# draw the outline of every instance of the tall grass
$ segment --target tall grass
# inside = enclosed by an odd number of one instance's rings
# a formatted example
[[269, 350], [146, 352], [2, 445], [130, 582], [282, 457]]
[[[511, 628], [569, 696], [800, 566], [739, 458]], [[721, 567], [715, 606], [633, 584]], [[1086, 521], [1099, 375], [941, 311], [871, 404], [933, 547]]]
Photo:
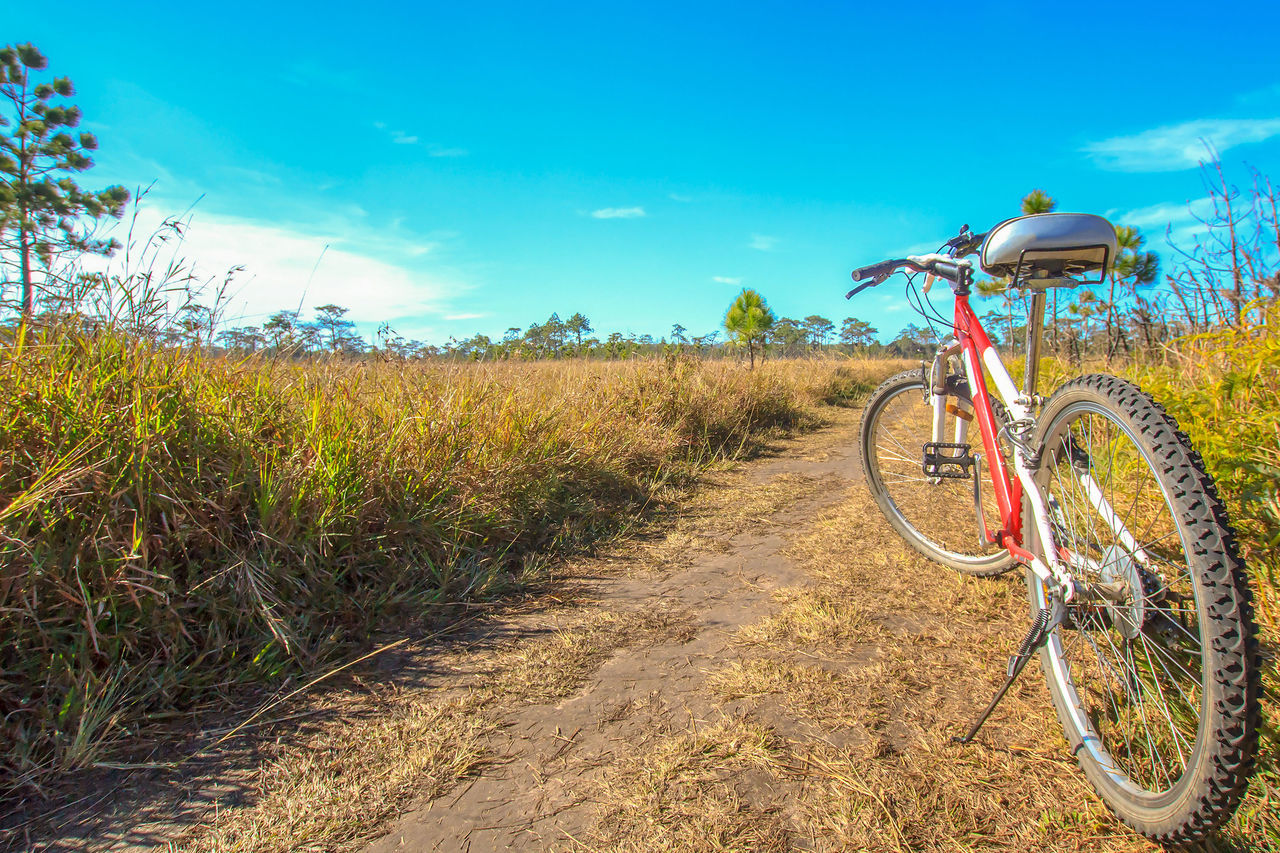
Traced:
[[1160, 400], [1179, 422], [1203, 456], [1229, 506], [1241, 538], [1242, 550], [1255, 576], [1259, 615], [1274, 638], [1280, 638], [1280, 506], [1277, 490], [1280, 486], [1280, 305], [1259, 306], [1260, 320], [1184, 339], [1164, 363], [1136, 366], [1130, 370], [1136, 381]]
[[227, 360], [195, 352], [165, 350], [127, 335], [48, 332], [0, 347], [0, 770], [5, 788], [98, 760], [104, 747], [158, 712], [207, 705], [229, 687], [323, 664], [366, 640], [374, 626], [445, 600], [491, 595], [530, 578], [542, 559], [606, 534], [687, 484], [711, 460], [751, 451], [769, 431], [812, 424], [811, 403], [869, 385], [868, 375], [822, 362], [802, 369], [774, 363], [750, 372], [735, 364], [687, 362], [441, 365], [336, 361], [301, 364]]
[[1280, 708], [1280, 559], [1280, 384], [1280, 304], [1253, 305], [1239, 326], [1204, 333], [1179, 341], [1161, 363], [1132, 365], [1126, 372], [1167, 407], [1202, 455], [1230, 511], [1250, 574], [1263, 648], [1262, 732], [1258, 768], [1250, 784], [1250, 791], [1235, 820], [1225, 830], [1224, 839], [1240, 850], [1280, 845], [1276, 800], [1280, 795]]

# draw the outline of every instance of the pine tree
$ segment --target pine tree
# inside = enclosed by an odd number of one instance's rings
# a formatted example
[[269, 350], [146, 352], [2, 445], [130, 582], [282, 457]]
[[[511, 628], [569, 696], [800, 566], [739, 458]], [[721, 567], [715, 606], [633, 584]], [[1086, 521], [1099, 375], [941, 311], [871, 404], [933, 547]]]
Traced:
[[775, 315], [756, 291], [744, 288], [728, 309], [724, 321], [724, 327], [736, 344], [749, 348], [750, 366], [754, 367], [755, 348], [764, 342], [766, 334], [775, 320]]
[[81, 190], [70, 175], [88, 170], [94, 163], [88, 153], [98, 148], [95, 136], [89, 132], [71, 133], [81, 120], [80, 108], [58, 100], [74, 95], [73, 84], [67, 76], [36, 84], [30, 72], [46, 70], [47, 60], [36, 47], [30, 43], [0, 48], [0, 105], [8, 115], [0, 113], [0, 251], [5, 256], [5, 266], [17, 265], [22, 292], [22, 312], [24, 319], [34, 313], [34, 261], [44, 267], [47, 282], [54, 261], [62, 252], [109, 254], [120, 246], [115, 240], [92, 237], [92, 229], [79, 227], [81, 220], [121, 216], [131, 194], [118, 185], [97, 192]]
[[329, 346], [332, 352], [349, 349], [354, 340], [354, 323], [344, 318], [349, 309], [333, 304], [328, 304], [315, 308], [315, 324], [322, 334], [327, 337]]
[[851, 352], [856, 346], [865, 349], [874, 343], [878, 330], [866, 322], [852, 317], [848, 317], [843, 320], [840, 333], [840, 341], [848, 346]]

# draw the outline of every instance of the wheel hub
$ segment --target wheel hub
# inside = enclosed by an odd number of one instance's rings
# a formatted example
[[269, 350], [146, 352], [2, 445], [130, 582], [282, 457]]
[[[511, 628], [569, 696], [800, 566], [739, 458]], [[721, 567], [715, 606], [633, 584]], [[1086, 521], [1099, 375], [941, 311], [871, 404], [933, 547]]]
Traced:
[[1105, 600], [1104, 606], [1110, 617], [1111, 623], [1122, 636], [1129, 640], [1137, 639], [1146, 618], [1146, 605], [1142, 573], [1139, 565], [1128, 552], [1115, 544], [1104, 551], [1101, 572], [1101, 582], [1105, 584], [1121, 584], [1127, 591], [1122, 601]]

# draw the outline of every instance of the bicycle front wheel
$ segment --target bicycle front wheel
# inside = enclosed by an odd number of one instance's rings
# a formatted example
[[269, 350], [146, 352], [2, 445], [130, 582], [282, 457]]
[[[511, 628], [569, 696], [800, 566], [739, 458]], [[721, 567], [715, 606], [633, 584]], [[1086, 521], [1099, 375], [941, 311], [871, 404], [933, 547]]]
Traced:
[[[1047, 402], [1037, 427], [1039, 465], [1036, 480], [1046, 501], [1060, 556], [1092, 592], [1068, 604], [1065, 622], [1050, 635], [1041, 652], [1042, 665], [1065, 733], [1087, 777], [1120, 818], [1146, 836], [1168, 844], [1196, 841], [1231, 817], [1244, 791], [1257, 747], [1259, 664], [1246, 575], [1224, 507], [1202, 461], [1171, 417], [1138, 387], [1112, 376], [1092, 375], [1068, 382]], [[1049, 594], [1035, 575], [1027, 572], [1032, 608], [1050, 607]], [[1033, 524], [1027, 524], [1030, 548], [1040, 552]]]
[[[924, 444], [931, 441], [933, 412], [920, 371], [906, 371], [886, 380], [871, 396], [863, 415], [860, 433], [860, 456], [871, 493], [890, 524], [914, 549], [936, 561], [967, 574], [986, 576], [1003, 573], [1012, 567], [1012, 559], [1006, 550], [978, 544], [978, 519], [974, 507], [972, 473], [965, 479], [943, 479], [926, 476], [922, 468]], [[998, 525], [1000, 517], [988, 483], [984, 498], [984, 513]]]

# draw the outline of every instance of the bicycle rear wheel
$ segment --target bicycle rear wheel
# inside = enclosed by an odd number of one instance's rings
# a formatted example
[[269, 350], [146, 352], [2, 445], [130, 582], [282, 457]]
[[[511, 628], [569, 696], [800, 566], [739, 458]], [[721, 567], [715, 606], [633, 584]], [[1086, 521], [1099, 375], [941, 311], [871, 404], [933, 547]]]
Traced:
[[[931, 441], [933, 411], [920, 370], [903, 372], [885, 381], [872, 395], [863, 414], [860, 432], [860, 456], [869, 487], [876, 502], [892, 526], [919, 552], [962, 573], [985, 576], [1007, 572], [1014, 565], [1008, 552], [995, 546], [981, 546], [978, 541], [978, 522], [974, 506], [972, 478], [942, 479], [925, 476], [922, 465], [924, 444]], [[997, 526], [1000, 518], [989, 484], [984, 494], [984, 512]]]
[[[1144, 835], [1167, 844], [1196, 841], [1231, 817], [1244, 791], [1257, 747], [1259, 663], [1246, 576], [1224, 508], [1198, 454], [1163, 409], [1137, 387], [1115, 377], [1094, 374], [1067, 383], [1047, 402], [1037, 427], [1038, 477], [1060, 553], [1078, 579], [1088, 582], [1100, 594], [1069, 603], [1064, 624], [1051, 633], [1041, 652], [1042, 665], [1065, 733], [1087, 777], [1120, 818]], [[1032, 608], [1050, 607], [1049, 595], [1037, 577], [1027, 572]], [[1028, 525], [1030, 550], [1041, 552], [1033, 525]]]

